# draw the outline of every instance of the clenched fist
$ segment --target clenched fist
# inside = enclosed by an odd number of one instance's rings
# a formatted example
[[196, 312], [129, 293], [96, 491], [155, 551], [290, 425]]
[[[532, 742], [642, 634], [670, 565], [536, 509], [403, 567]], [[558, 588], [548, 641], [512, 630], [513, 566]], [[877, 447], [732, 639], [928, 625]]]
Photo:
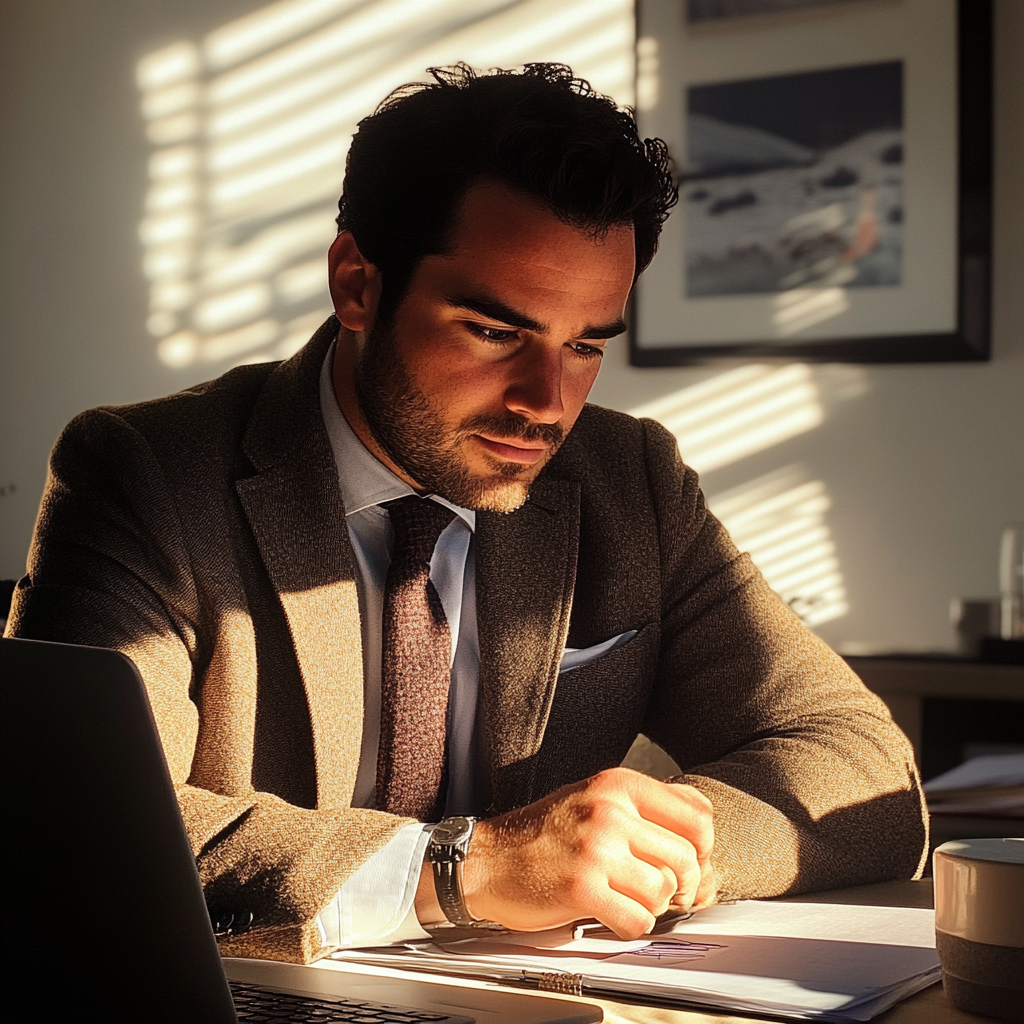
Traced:
[[[657, 916], [672, 907], [704, 906], [714, 900], [715, 884], [710, 859], [713, 843], [712, 804], [697, 790], [687, 785], [664, 783], [625, 768], [613, 768], [581, 782], [567, 786], [532, 804], [476, 825], [464, 868], [463, 884], [467, 909], [474, 917], [491, 920], [517, 930], [538, 930], [562, 925], [581, 918], [595, 918], [626, 940], [649, 933]], [[438, 920], [426, 869], [416, 905], [422, 921]]]

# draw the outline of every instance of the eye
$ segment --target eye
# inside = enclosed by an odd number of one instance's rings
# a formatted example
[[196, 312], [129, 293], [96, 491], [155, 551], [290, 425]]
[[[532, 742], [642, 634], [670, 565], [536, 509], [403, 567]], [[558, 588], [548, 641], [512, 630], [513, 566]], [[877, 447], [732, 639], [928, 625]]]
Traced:
[[492, 327], [470, 322], [467, 323], [468, 328], [476, 335], [488, 341], [499, 344], [503, 344], [516, 338], [519, 333], [514, 329], [508, 329]]
[[570, 347], [580, 356], [586, 359], [599, 358], [603, 357], [604, 348], [582, 342], [574, 342]]

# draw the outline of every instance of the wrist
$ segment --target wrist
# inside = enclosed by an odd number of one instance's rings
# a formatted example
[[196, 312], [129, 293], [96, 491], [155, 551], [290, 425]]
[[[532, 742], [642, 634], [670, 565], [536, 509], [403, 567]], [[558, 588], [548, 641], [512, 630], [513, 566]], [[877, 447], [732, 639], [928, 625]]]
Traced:
[[420, 925], [424, 927], [440, 924], [446, 920], [438, 902], [436, 895], [432, 864], [425, 856], [421, 869], [420, 876], [414, 903], [415, 911]]
[[494, 827], [489, 821], [478, 821], [476, 825], [470, 842], [463, 868], [462, 882], [464, 903], [469, 914], [476, 919], [496, 921], [497, 908], [492, 905], [490, 882], [490, 856], [494, 848]]

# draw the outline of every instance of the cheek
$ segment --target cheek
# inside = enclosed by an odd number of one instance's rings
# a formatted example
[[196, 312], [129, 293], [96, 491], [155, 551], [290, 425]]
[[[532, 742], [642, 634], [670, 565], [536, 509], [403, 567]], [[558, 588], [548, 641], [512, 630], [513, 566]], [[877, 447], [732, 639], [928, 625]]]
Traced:
[[602, 361], [598, 358], [586, 362], [569, 372], [563, 373], [562, 386], [562, 398], [566, 411], [566, 419], [570, 416], [575, 420], [586, 401], [596, 379]]
[[510, 385], [506, 368], [500, 365], [482, 363], [477, 360], [460, 358], [457, 350], [437, 355], [414, 372], [418, 384], [424, 393], [447, 419], [458, 419], [465, 415], [487, 412], [499, 412], [503, 407], [504, 396]]

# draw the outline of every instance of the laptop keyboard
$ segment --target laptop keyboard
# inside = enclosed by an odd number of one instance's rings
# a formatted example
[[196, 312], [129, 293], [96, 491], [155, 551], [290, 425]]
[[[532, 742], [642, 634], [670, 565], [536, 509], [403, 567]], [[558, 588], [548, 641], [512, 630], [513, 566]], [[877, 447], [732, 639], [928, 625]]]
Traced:
[[270, 1024], [357, 1024], [474, 1024], [471, 1018], [457, 1017], [405, 1007], [331, 996], [312, 997], [263, 988], [255, 985], [231, 981], [230, 986], [239, 1021], [248, 1024], [263, 1022]]

